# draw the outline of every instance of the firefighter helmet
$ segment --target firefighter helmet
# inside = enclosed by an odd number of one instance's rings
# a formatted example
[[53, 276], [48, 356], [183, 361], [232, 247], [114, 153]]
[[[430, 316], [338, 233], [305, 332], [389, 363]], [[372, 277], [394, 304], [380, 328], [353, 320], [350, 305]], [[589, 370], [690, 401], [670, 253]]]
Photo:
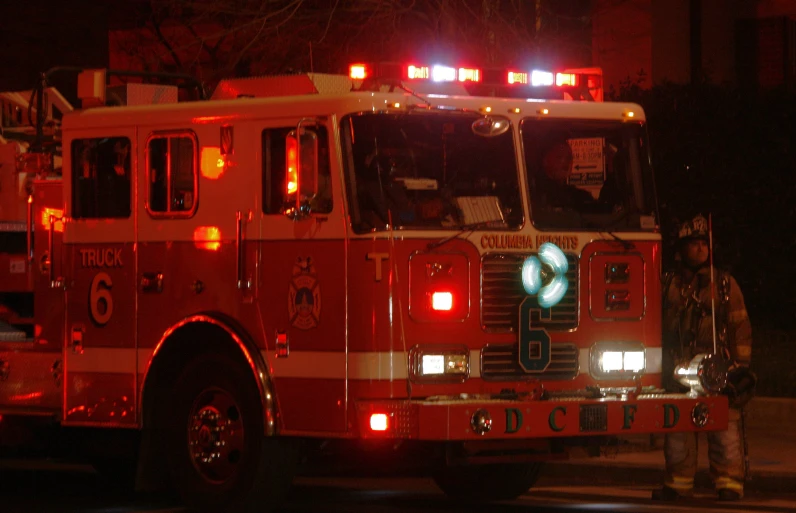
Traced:
[[682, 241], [696, 239], [708, 240], [708, 222], [706, 218], [699, 213], [697, 216], [681, 225], [678, 231], [678, 240]]

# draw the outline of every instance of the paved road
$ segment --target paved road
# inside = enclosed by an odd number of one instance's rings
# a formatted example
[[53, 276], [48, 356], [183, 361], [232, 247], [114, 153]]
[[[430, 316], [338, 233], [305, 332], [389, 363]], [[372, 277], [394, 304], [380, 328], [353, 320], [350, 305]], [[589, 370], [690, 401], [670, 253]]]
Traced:
[[[771, 513], [796, 511], [796, 495], [754, 495], [737, 504], [724, 504], [714, 501], [706, 492], [687, 504], [674, 506], [649, 502], [650, 486], [563, 486], [557, 482], [543, 479], [536, 488], [517, 500], [485, 506], [452, 503], [439, 492], [430, 479], [416, 478], [369, 479], [339, 478], [299, 478], [282, 513], [393, 513], [410, 511], [420, 513], [523, 513], [527, 512], [544, 513], [611, 511], [617, 512], [726, 513], [754, 512]], [[185, 513], [175, 498], [167, 495], [141, 497], [123, 493], [102, 482], [95, 474], [80, 467], [66, 468], [6, 468], [0, 467], [0, 512], [5, 513]]]

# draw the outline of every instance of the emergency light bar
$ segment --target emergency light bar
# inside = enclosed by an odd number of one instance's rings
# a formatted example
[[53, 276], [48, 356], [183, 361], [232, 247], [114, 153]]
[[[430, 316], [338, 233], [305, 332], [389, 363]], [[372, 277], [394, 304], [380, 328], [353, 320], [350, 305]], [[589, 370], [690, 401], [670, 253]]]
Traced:
[[464, 82], [468, 81], [477, 82], [481, 81], [481, 70], [473, 68], [455, 68], [441, 65], [427, 66], [421, 66], [409, 65], [407, 68], [407, 74], [406, 78], [412, 80], [431, 80], [435, 82]]
[[[391, 77], [413, 80], [430, 80], [436, 82], [480, 82], [482, 74], [480, 69], [463, 67], [457, 68], [442, 65], [424, 66], [409, 65], [405, 67], [406, 74], [401, 77]], [[349, 75], [351, 79], [362, 80], [369, 78], [371, 74], [369, 67], [365, 64], [352, 64], [349, 69]]]
[[478, 91], [480, 87], [507, 87], [503, 94], [514, 95], [524, 95], [522, 86], [527, 86], [543, 97], [553, 98], [562, 94], [564, 99], [578, 99], [602, 101], [602, 71], [598, 68], [569, 69], [558, 72], [537, 69], [523, 70], [519, 69], [493, 68], [485, 69], [465, 67], [457, 67], [440, 64], [417, 64], [381, 63], [374, 65], [359, 63], [350, 65], [349, 78], [358, 81], [403, 81], [445, 84], [459, 84], [466, 87], [468, 91]]
[[[420, 65], [410, 64], [404, 67], [404, 77], [391, 77], [412, 80], [428, 80], [434, 82], [481, 82], [484, 74], [482, 70], [477, 68], [454, 67], [443, 65]], [[509, 70], [504, 76], [506, 85], [522, 84], [537, 87], [574, 87], [578, 85], [578, 75], [574, 73], [558, 73], [542, 70], [533, 70], [527, 71]], [[349, 69], [349, 75], [351, 79], [362, 80], [369, 78], [372, 74], [370, 67], [365, 64], [352, 64]]]

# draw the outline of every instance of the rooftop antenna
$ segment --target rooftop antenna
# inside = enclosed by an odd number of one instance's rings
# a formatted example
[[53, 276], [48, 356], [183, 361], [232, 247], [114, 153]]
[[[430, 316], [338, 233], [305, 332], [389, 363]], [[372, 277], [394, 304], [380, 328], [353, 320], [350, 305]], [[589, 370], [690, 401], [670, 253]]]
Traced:
[[716, 324], [715, 303], [715, 281], [713, 263], [713, 241], [712, 218], [712, 213], [709, 213], [708, 218], [709, 251], [710, 278], [711, 296], [711, 307], [712, 329], [713, 344], [714, 354], [718, 353], [717, 342]]

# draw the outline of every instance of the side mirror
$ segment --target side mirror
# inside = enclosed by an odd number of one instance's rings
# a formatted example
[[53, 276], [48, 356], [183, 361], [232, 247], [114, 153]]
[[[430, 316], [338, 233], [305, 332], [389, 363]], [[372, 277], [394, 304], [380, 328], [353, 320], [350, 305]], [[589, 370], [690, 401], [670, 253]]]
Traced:
[[285, 208], [284, 213], [294, 219], [304, 219], [310, 214], [310, 201], [318, 194], [318, 138], [316, 133], [310, 129], [301, 127], [300, 122], [298, 128], [288, 133], [285, 141], [286, 145]]
[[503, 134], [508, 131], [511, 125], [509, 119], [502, 116], [485, 116], [474, 121], [471, 126], [472, 132], [476, 135], [484, 137], [495, 137]]

